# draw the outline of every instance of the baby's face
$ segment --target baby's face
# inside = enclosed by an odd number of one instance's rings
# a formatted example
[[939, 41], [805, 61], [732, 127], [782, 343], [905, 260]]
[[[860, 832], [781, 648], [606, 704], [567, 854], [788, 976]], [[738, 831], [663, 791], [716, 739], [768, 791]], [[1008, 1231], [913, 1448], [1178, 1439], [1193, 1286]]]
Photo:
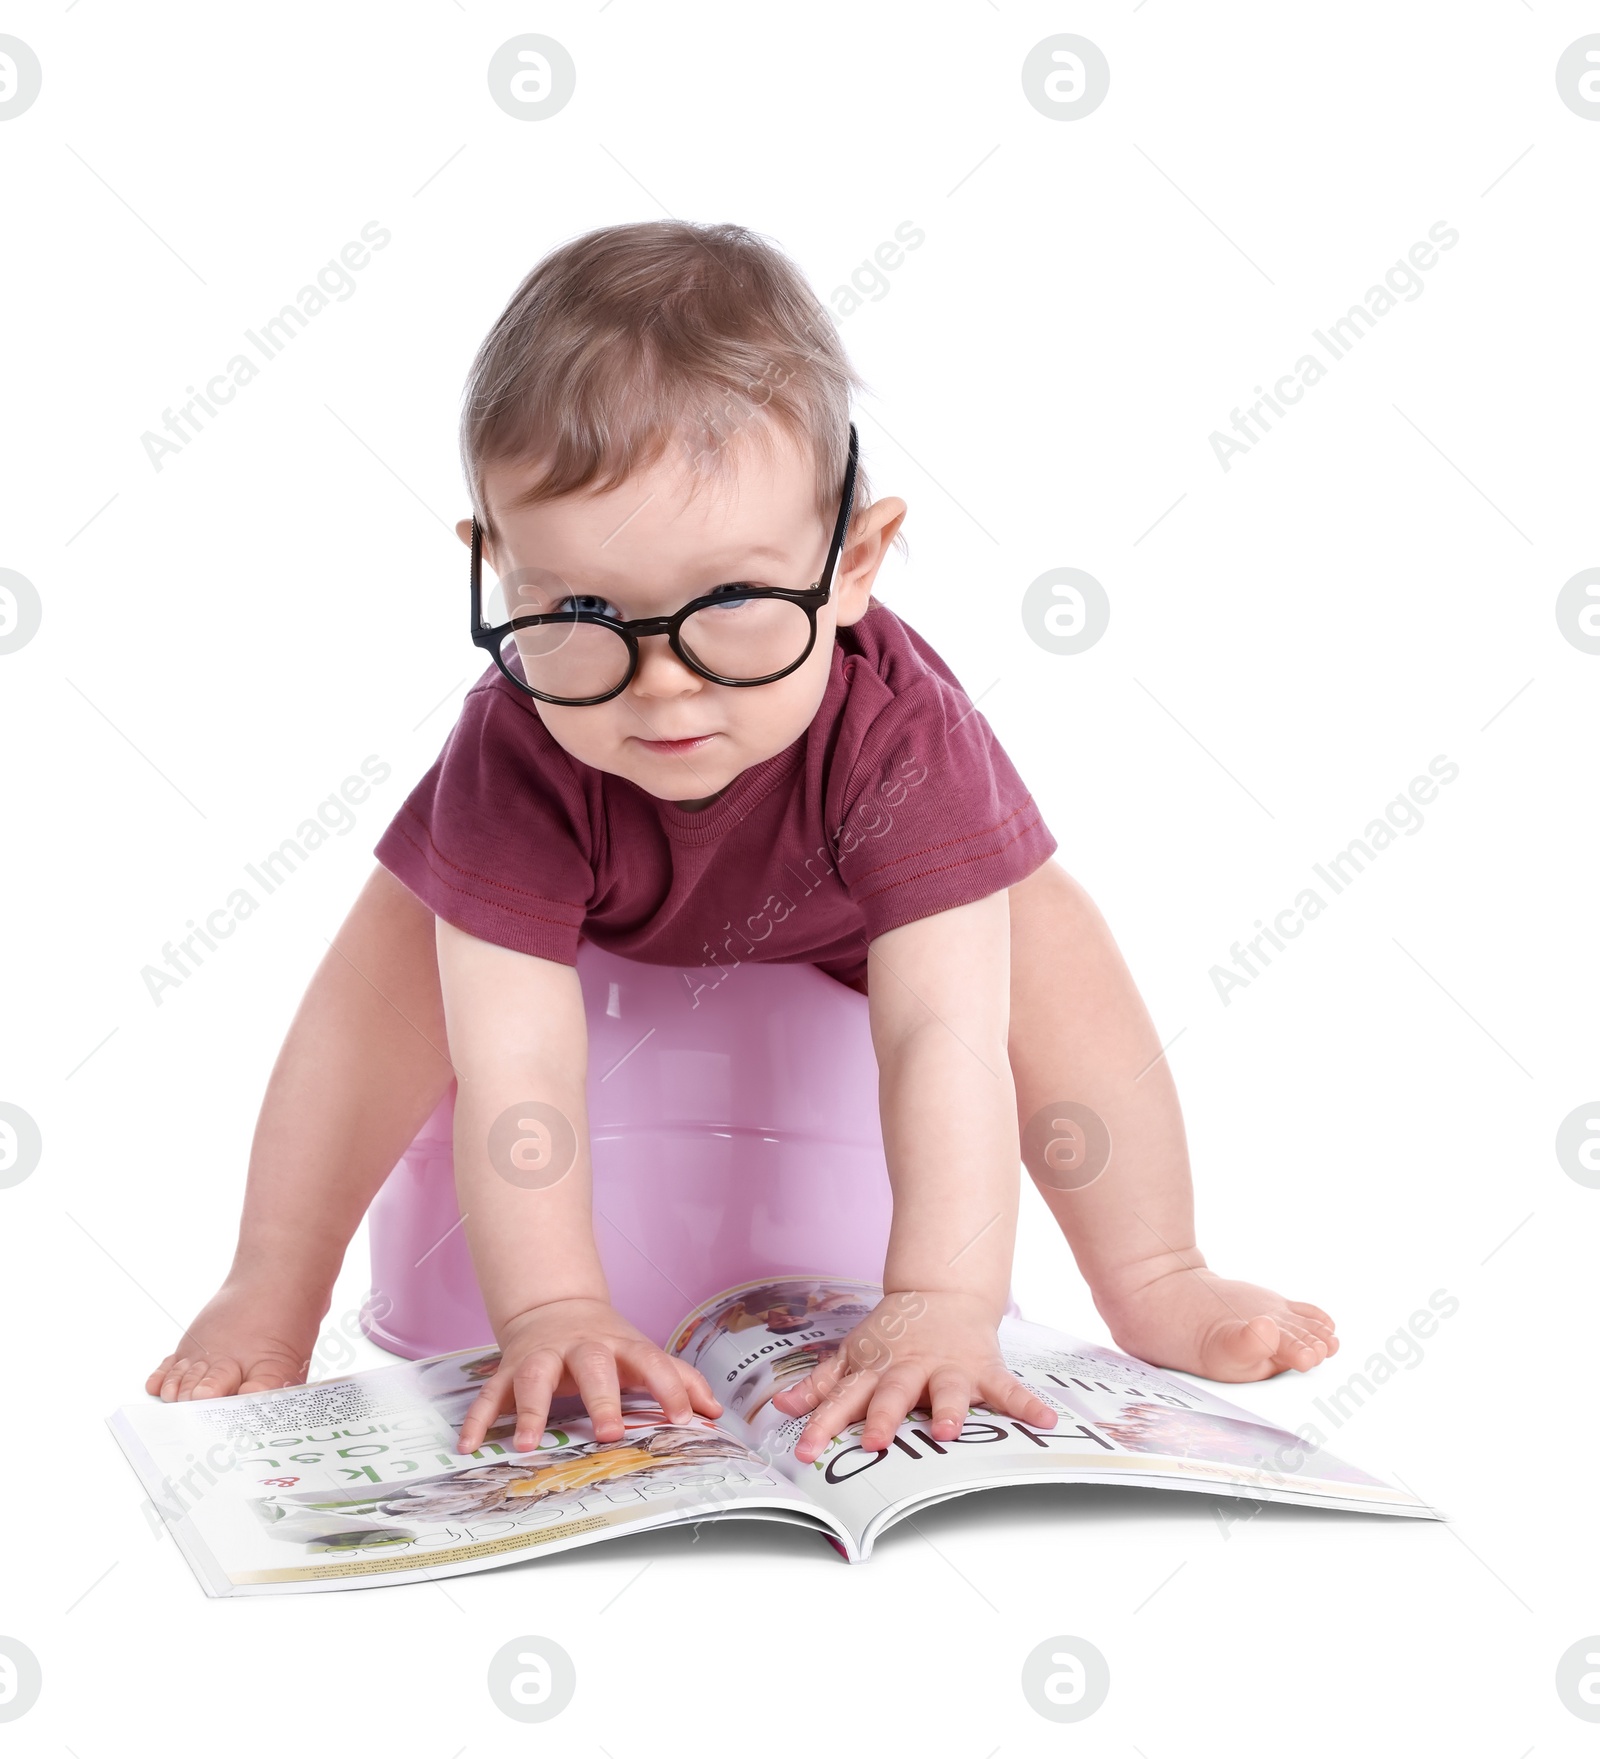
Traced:
[[[606, 493], [567, 496], [518, 510], [507, 505], [530, 478], [514, 464], [489, 468], [484, 493], [501, 538], [484, 558], [497, 577], [537, 580], [541, 611], [563, 608], [563, 593], [579, 597], [578, 607], [629, 619], [671, 614], [693, 598], [733, 583], [800, 590], [821, 580], [835, 515], [824, 521], [814, 505], [813, 461], [784, 430], [772, 430], [772, 454], [736, 436], [729, 477], [697, 480], [682, 448], [670, 448], [656, 464]], [[599, 770], [627, 778], [654, 796], [695, 809], [710, 803], [740, 772], [784, 750], [802, 734], [817, 711], [827, 683], [836, 629], [862, 616], [882, 558], [905, 514], [905, 503], [888, 498], [853, 516], [828, 603], [817, 612], [817, 642], [799, 669], [772, 683], [743, 688], [715, 684], [681, 664], [664, 635], [642, 637], [638, 669], [626, 689], [608, 701], [580, 707], [533, 703], [551, 736], [575, 758]], [[457, 531], [470, 544], [471, 521], [462, 521]]]

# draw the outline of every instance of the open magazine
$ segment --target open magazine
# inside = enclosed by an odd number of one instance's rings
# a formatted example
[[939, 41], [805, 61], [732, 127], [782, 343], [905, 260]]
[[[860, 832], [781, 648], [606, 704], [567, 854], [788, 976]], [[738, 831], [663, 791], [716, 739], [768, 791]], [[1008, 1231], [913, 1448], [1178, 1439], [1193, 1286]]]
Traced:
[[109, 1423], [149, 1494], [148, 1513], [166, 1524], [211, 1597], [342, 1589], [459, 1575], [644, 1530], [734, 1516], [791, 1522], [817, 1529], [852, 1563], [867, 1558], [878, 1535], [897, 1521], [954, 1495], [1017, 1484], [1103, 1483], [1201, 1491], [1336, 1509], [1439, 1518], [1431, 1507], [1228, 1403], [1120, 1353], [1017, 1318], [1002, 1319], [998, 1338], [1008, 1367], [1060, 1413], [1055, 1428], [1038, 1428], [975, 1405], [957, 1439], [933, 1441], [925, 1414], [913, 1414], [885, 1451], [863, 1451], [857, 1422], [809, 1466], [792, 1453], [807, 1419], [784, 1417], [770, 1402], [823, 1361], [882, 1298], [874, 1284], [811, 1275], [737, 1286], [709, 1299], [684, 1320], [666, 1346], [703, 1372], [725, 1406], [723, 1418], [672, 1424], [646, 1394], [623, 1394], [624, 1440], [599, 1444], [577, 1400], [559, 1400], [536, 1451], [510, 1453], [514, 1415], [501, 1417], [474, 1455], [456, 1455], [453, 1442], [468, 1407], [499, 1361], [495, 1350], [467, 1351], [281, 1390], [207, 1401], [126, 1406]]

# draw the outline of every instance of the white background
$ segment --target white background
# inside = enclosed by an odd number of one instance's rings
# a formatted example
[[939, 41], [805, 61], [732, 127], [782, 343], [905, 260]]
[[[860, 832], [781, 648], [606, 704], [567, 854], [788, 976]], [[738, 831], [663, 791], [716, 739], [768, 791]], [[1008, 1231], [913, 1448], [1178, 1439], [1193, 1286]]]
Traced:
[[[1593, 1191], [1563, 1173], [1553, 1147], [1560, 1120], [1595, 1098], [1596, 658], [1561, 637], [1554, 598], [1597, 554], [1594, 315], [1599, 127], [1560, 103], [1556, 59], [1600, 14], [1559, 0], [1413, 5], [647, 5], [123, 6], [80, 0], [5, 11], [45, 69], [40, 100], [0, 130], [6, 248], [2, 566], [35, 583], [43, 629], [0, 664], [5, 893], [0, 1095], [39, 1121], [43, 1161], [0, 1199], [6, 1431], [0, 1628], [40, 1657], [44, 1696], [7, 1734], [16, 1752], [94, 1757], [159, 1739], [262, 1756], [309, 1743], [451, 1754], [555, 1748], [622, 1759], [714, 1738], [972, 1754], [1262, 1752], [1589, 1753], [1595, 1736], [1555, 1695], [1557, 1658], [1595, 1631]], [[441, 745], [470, 676], [454, 415], [471, 352], [529, 266], [578, 231], [661, 215], [742, 222], [778, 240], [827, 298], [906, 219], [927, 236], [841, 332], [873, 392], [858, 414], [876, 489], [908, 500], [911, 559], [891, 558], [879, 594], [949, 658], [1032, 786], [1062, 851], [1115, 930], [1171, 1053], [1190, 1128], [1204, 1246], [1214, 1265], [1330, 1308], [1345, 1348], [1319, 1371], [1243, 1391], [1255, 1411], [1298, 1425], [1442, 1288], [1460, 1310], [1328, 1442], [1448, 1510], [1452, 1526], [1271, 1510], [1225, 1528], [1232, 1502], [1159, 1495], [1023, 1492], [930, 1512], [854, 1571], [804, 1533], [730, 1529], [648, 1537], [435, 1586], [233, 1604], [205, 1602], [104, 1429], [226, 1269], [259, 1094], [299, 994], [369, 868], [372, 841]], [[373, 753], [395, 773], [336, 838], [158, 1009], [138, 974]], [[1207, 973], [1442, 753], [1461, 767], [1426, 816], [1226, 1007]], [[372, 219], [393, 242], [184, 452], [155, 472], [139, 441]], [[1207, 441], [1440, 220], [1461, 240], [1270, 435], [1224, 473]], [[578, 1668], [571, 1708], [539, 1731], [505, 1721], [484, 1690], [489, 1656], [525, 1632], [555, 1637]], [[1112, 1670], [1106, 1706], [1069, 1733], [1035, 1715], [1018, 1688], [1023, 1657], [1058, 1633], [1094, 1642]], [[577, 63], [577, 95], [551, 120], [515, 121], [490, 102], [484, 69], [500, 43], [530, 29], [557, 37]], [[1075, 658], [1043, 653], [1020, 621], [1027, 583], [1063, 565], [1093, 573], [1113, 607], [1106, 638]], [[1057, 31], [1086, 34], [1110, 61], [1110, 97], [1084, 120], [1049, 120], [1024, 100], [1023, 57]], [[1104, 1337], [1063, 1244], [1029, 1190], [1016, 1287], [1029, 1314]], [[368, 1271], [357, 1240], [329, 1324], [359, 1306]]]

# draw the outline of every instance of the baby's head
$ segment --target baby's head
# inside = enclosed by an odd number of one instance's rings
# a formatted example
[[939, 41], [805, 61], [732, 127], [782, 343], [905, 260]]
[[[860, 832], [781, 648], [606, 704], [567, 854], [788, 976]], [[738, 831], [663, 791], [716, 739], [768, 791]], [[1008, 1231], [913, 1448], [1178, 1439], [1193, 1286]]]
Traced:
[[[670, 222], [609, 227], [556, 249], [524, 281], [480, 348], [466, 389], [460, 438], [485, 563], [485, 622], [590, 610], [621, 620], [669, 616], [697, 597], [719, 598], [682, 627], [680, 639], [707, 669], [724, 677], [764, 676], [789, 664], [810, 636], [806, 609], [782, 598], [738, 595], [737, 588], [809, 589], [822, 581], [847, 481], [851, 389], [862, 384], [843, 353], [832, 319], [786, 256], [743, 228]], [[827, 682], [836, 629], [862, 617], [879, 567], [907, 511], [896, 498], [874, 502], [858, 461], [849, 523], [809, 654], [783, 677], [746, 687], [712, 681], [683, 662], [664, 633], [638, 635], [638, 669], [620, 692], [583, 706], [535, 702], [549, 733], [576, 759], [690, 808], [709, 803], [739, 773], [789, 747], [815, 716]], [[526, 626], [505, 640], [509, 668], [549, 695], [601, 695], [626, 671], [627, 644], [601, 627], [573, 622]], [[490, 610], [488, 570], [500, 581], [506, 608]], [[470, 546], [473, 521], [456, 527]]]

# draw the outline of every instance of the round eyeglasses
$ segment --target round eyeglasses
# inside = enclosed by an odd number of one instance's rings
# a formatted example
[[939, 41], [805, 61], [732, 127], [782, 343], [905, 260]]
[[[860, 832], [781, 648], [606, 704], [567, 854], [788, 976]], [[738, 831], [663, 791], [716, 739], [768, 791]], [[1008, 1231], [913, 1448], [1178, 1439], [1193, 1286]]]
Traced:
[[[827, 602], [853, 503], [859, 438], [852, 422], [843, 492], [822, 578], [802, 590], [739, 585], [722, 587], [689, 601], [672, 615], [622, 620], [597, 611], [561, 608], [512, 615], [508, 622], [487, 626], [482, 615], [481, 528], [473, 519], [471, 561], [472, 641], [491, 654], [503, 675], [519, 689], [539, 700], [563, 706], [586, 706], [609, 700], [624, 690], [638, 671], [640, 637], [665, 635], [675, 655], [690, 670], [712, 682], [739, 688], [771, 683], [795, 671], [812, 652], [816, 639], [816, 613]], [[540, 602], [541, 581], [555, 579], [534, 569], [521, 571], [514, 590], [519, 602]], [[569, 594], [558, 581], [547, 596], [559, 594], [563, 606], [585, 596]]]

